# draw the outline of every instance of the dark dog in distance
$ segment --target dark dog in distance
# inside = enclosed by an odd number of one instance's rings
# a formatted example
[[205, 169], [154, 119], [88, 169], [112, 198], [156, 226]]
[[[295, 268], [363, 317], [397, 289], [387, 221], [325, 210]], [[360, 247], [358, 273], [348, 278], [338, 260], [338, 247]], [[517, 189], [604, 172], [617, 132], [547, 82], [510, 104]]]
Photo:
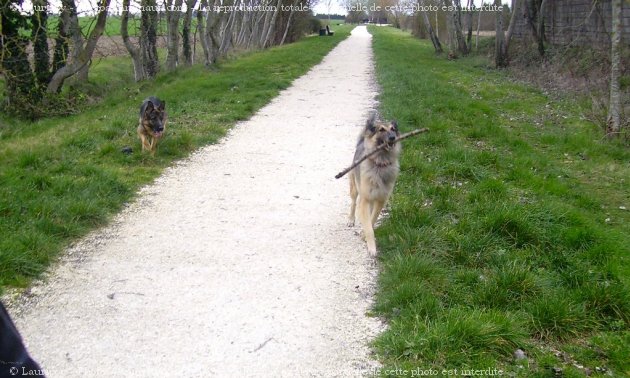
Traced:
[[140, 117], [137, 132], [142, 144], [142, 151], [148, 150], [153, 155], [157, 147], [158, 142], [162, 137], [165, 130], [167, 119], [167, 114], [165, 110], [165, 102], [158, 99], [158, 98], [152, 96], [144, 100], [140, 108]]

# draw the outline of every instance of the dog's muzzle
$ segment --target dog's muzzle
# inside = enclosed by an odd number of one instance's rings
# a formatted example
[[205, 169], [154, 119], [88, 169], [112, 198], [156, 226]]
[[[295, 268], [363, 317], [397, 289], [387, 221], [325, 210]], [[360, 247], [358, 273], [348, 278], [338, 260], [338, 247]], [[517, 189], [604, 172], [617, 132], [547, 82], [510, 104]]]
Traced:
[[380, 144], [379, 142], [379, 146], [385, 144], [385, 150], [389, 150], [390, 149], [394, 146], [396, 138], [396, 135], [389, 135], [387, 138], [387, 140], [382, 140]]
[[396, 136], [394, 135], [390, 135], [388, 138], [387, 144], [388, 142], [389, 147], [391, 147], [395, 144]]

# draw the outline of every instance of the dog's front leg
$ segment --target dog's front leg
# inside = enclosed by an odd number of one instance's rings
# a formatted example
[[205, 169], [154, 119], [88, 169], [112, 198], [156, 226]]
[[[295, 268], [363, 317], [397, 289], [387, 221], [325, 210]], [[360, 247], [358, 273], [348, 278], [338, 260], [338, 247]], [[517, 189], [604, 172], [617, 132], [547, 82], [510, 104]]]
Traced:
[[366, 240], [368, 252], [372, 257], [375, 257], [377, 252], [373, 227], [371, 222], [369, 201], [364, 198], [364, 196], [360, 196], [359, 207], [359, 218], [363, 228], [364, 234]]
[[355, 223], [355, 215], [358, 193], [358, 192], [354, 174], [351, 172], [349, 176], [350, 184], [350, 188], [351, 204], [350, 211], [348, 219], [348, 223], [347, 223], [349, 227], [353, 227]]
[[385, 202], [380, 200], [375, 200], [372, 205], [371, 214], [371, 223], [373, 227], [374, 227], [377, 221]]
[[157, 146], [157, 138], [153, 137], [149, 137], [150, 141], [149, 145], [151, 154], [153, 155], [155, 154], [155, 150]]
[[139, 132], [138, 134], [140, 138], [142, 146], [142, 151], [149, 150], [150, 150], [150, 145], [147, 139], [146, 135], [143, 135], [145, 134]]

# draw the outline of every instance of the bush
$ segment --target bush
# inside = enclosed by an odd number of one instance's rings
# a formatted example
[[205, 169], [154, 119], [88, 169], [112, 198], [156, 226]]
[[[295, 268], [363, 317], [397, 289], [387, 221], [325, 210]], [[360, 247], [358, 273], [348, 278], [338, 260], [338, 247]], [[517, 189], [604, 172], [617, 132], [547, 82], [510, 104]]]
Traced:
[[321, 20], [315, 17], [311, 17], [309, 20], [309, 32], [312, 34], [317, 34], [322, 27], [322, 25]]

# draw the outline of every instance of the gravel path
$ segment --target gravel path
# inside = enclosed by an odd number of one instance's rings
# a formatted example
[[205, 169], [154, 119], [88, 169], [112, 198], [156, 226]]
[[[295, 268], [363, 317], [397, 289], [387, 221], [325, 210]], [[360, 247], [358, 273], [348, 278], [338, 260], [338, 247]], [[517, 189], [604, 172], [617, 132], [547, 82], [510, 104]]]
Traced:
[[356, 230], [345, 227], [349, 202], [347, 179], [335, 180], [334, 175], [350, 163], [357, 135], [375, 101], [370, 36], [364, 27], [357, 27], [346, 41], [342, 42], [319, 64], [248, 121], [237, 125], [221, 143], [203, 149], [171, 169], [140, 193], [140, 197], [115, 219], [111, 226], [94, 233], [71, 248], [64, 259], [41, 285], [35, 286], [12, 310], [30, 351], [50, 377], [88, 377], [254, 376], [258, 377], [357, 376], [377, 365], [369, 356], [368, 342], [383, 328], [379, 320], [364, 316], [371, 303], [376, 271]]

